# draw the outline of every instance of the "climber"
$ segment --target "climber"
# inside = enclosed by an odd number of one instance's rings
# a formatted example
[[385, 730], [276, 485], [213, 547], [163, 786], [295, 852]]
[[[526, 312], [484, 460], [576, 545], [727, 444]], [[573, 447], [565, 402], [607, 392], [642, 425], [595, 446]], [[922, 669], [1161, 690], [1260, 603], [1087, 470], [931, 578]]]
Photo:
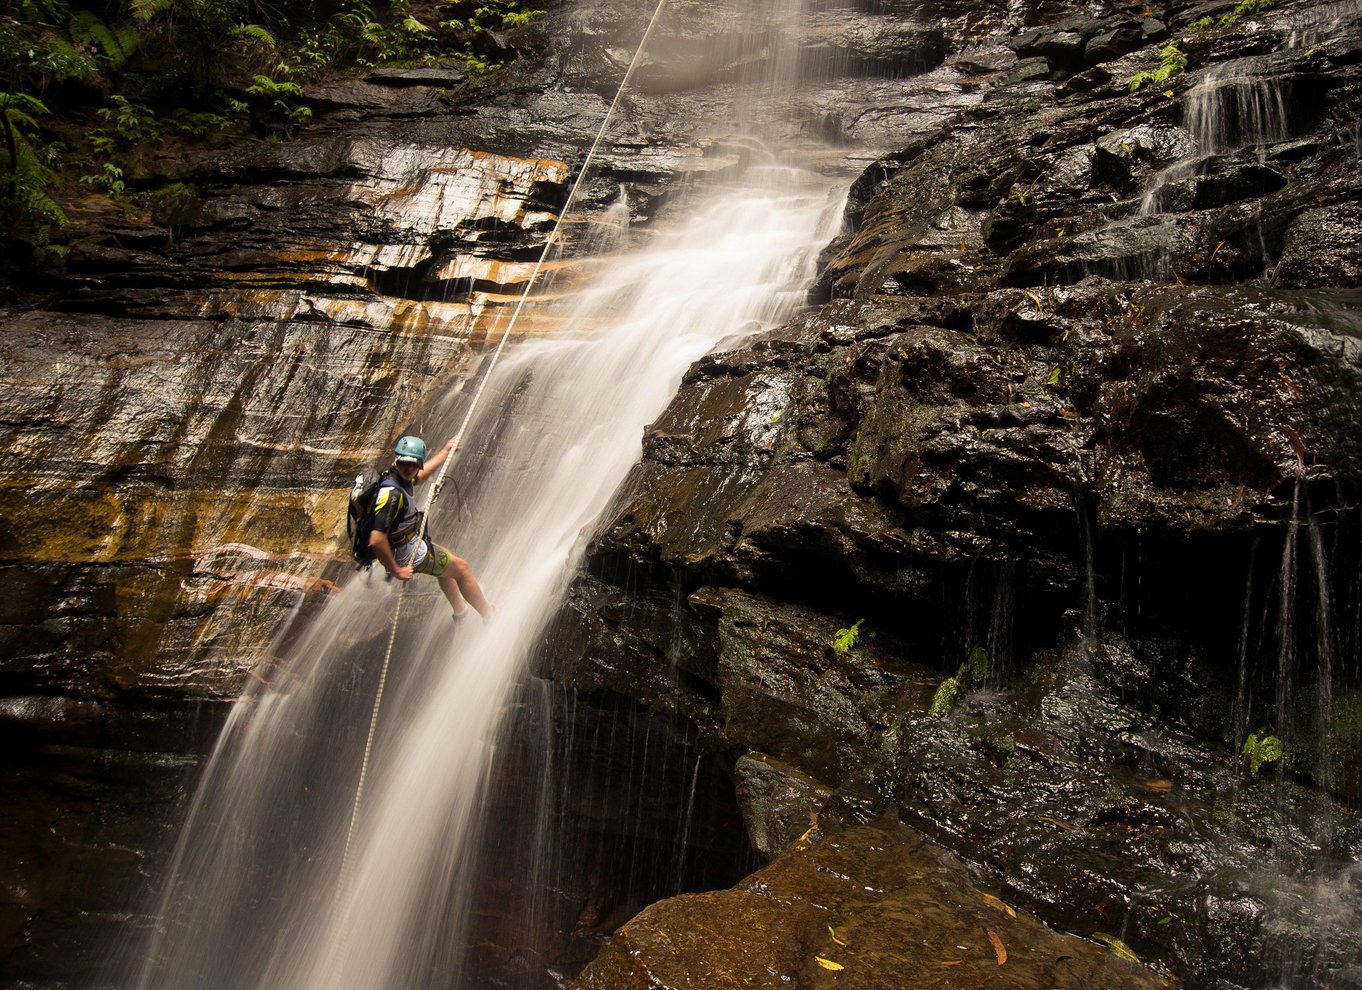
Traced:
[[424, 481], [440, 467], [453, 451], [453, 438], [430, 459], [426, 460], [426, 443], [418, 436], [401, 437], [395, 447], [395, 458], [375, 496], [373, 526], [368, 543], [375, 557], [393, 577], [405, 582], [418, 573], [435, 576], [458, 621], [466, 616], [469, 604], [487, 621], [495, 609], [486, 599], [468, 563], [425, 537], [417, 538], [423, 515], [415, 507], [414, 484]]

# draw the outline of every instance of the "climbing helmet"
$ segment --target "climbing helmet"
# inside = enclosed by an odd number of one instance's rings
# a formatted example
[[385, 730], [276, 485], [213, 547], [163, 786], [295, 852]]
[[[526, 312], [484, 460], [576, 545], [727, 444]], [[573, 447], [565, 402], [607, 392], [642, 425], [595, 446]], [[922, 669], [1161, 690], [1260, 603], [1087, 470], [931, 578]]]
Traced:
[[394, 448], [398, 461], [412, 462], [424, 467], [426, 455], [426, 446], [421, 437], [410, 435], [401, 437]]

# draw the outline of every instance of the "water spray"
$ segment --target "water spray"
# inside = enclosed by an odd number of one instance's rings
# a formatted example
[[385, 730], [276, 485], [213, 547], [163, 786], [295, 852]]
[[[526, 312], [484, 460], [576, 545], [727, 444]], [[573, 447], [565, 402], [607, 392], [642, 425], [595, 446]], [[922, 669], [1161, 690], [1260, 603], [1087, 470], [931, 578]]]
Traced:
[[[416, 539], [424, 539], [435, 504], [442, 490], [447, 470], [461, 443], [510, 334], [526, 304], [543, 266], [559, 239], [565, 218], [572, 208], [617, 109], [668, 1], [659, 0], [592, 144], [585, 157], [567, 198], [554, 223], [514, 308], [482, 373], [477, 387], [450, 446], [451, 452], [436, 475]], [[407, 590], [405, 581], [400, 590], [391, 621], [389, 636], [375, 697], [335, 895], [335, 904], [340, 904], [349, 888], [354, 840], [360, 819], [367, 778], [383, 697]]]

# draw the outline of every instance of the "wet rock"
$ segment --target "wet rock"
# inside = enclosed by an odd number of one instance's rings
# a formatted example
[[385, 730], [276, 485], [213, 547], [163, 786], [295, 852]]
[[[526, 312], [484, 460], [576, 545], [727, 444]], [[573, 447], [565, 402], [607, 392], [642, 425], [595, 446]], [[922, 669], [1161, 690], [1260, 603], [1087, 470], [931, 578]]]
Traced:
[[539, 653], [544, 675], [581, 693], [626, 695], [649, 709], [681, 713], [711, 738], [720, 738], [722, 718], [717, 689], [718, 644], [711, 628], [698, 621], [694, 611], [675, 597], [646, 599], [621, 594], [616, 586], [586, 575], [575, 583], [565, 603], [544, 635], [550, 646]]
[[577, 990], [764, 986], [785, 983], [880, 988], [935, 984], [946, 971], [951, 987], [1067, 987], [1154, 988], [1166, 985], [1160, 978], [1113, 956], [1096, 944], [1056, 933], [977, 886], [961, 862], [900, 828], [858, 827], [808, 840], [732, 891], [689, 895], [660, 902], [633, 919], [571, 986]]
[[311, 85], [306, 92], [306, 102], [315, 109], [321, 109], [333, 114], [337, 111], [359, 111], [389, 115], [413, 115], [430, 112], [438, 95], [425, 88], [430, 83], [419, 85], [413, 82], [395, 83], [388, 79], [376, 79], [371, 76], [369, 80], [351, 80]]
[[[1250, 776], [1237, 751], [1290, 677], [1312, 698], [1334, 615], [1308, 590], [1296, 605], [1279, 597], [1293, 553], [1313, 554], [1354, 614], [1356, 505], [1359, 370], [1351, 240], [1340, 232], [1357, 193], [1311, 121], [1335, 120], [1358, 83], [1317, 84], [1270, 50], [1287, 42], [1292, 14], [1254, 32], [1225, 32], [1196, 50], [1200, 58], [1265, 60], [1319, 100], [1288, 129], [1267, 129], [1244, 149], [1209, 145], [1186, 81], [1129, 92], [1129, 77], [1156, 64], [1164, 23], [1186, 24], [1181, 11], [1149, 24], [1044, 17], [1012, 39], [1020, 62], [994, 60], [991, 71], [1014, 74], [1009, 106], [975, 105], [874, 163], [852, 187], [845, 235], [828, 248], [816, 299], [831, 301], [798, 318], [775, 345], [710, 358], [695, 370], [645, 442], [645, 457], [598, 536], [596, 568], [624, 560], [648, 572], [651, 592], [709, 584], [725, 589], [690, 602], [720, 635], [719, 686], [727, 736], [750, 751], [740, 762], [750, 830], [763, 850], [789, 840], [817, 787], [833, 787], [819, 821], [867, 822], [892, 815], [983, 864], [1014, 898], [1058, 926], [1086, 935], [1116, 935], [1197, 986], [1272, 986], [1286, 971], [1313, 988], [1352, 978], [1355, 911], [1324, 909], [1356, 872], [1357, 816], [1310, 785], [1345, 793], [1352, 765], [1307, 743], [1277, 784]], [[689, 953], [676, 934], [654, 937], [656, 917], [695, 927], [731, 909], [720, 901], [662, 904], [627, 929], [585, 979], [672, 983]], [[892, 633], [876, 658], [891, 681], [854, 682], [821, 641], [851, 613]], [[1300, 662], [1281, 660], [1280, 622], [1302, 621]], [[1304, 739], [1319, 727], [1307, 701], [1287, 720]], [[927, 714], [939, 689], [958, 698], [951, 714]], [[1078, 75], [1088, 43], [1103, 63]], [[1305, 551], [1309, 525], [1329, 552]], [[1038, 77], [1070, 75], [1061, 92]]]
[[1334, 207], [1302, 211], [1285, 230], [1281, 257], [1274, 271], [1274, 284], [1284, 288], [1351, 287], [1362, 283], [1362, 253], [1355, 238], [1350, 235], [1362, 221], [1362, 208], [1340, 204]]
[[[500, 786], [492, 786], [483, 803], [484, 829], [473, 882], [476, 905], [463, 980], [506, 982], [548, 990], [562, 982], [550, 973], [577, 972], [597, 954], [605, 937], [652, 901], [678, 889], [711, 889], [731, 885], [762, 862], [750, 847], [734, 794], [732, 757], [696, 740], [690, 721], [679, 713], [644, 709], [624, 693], [554, 686], [555, 705], [536, 702], [544, 687], [529, 682], [511, 713]], [[552, 792], [543, 805], [525, 800], [524, 779], [542, 779], [545, 740], [552, 742], [555, 773], [544, 783]], [[537, 859], [548, 847], [540, 840], [546, 827], [556, 836], [549, 865]], [[524, 909], [525, 889], [535, 889], [536, 911]], [[542, 872], [547, 866], [555, 878], [551, 891], [543, 889]], [[678, 807], [686, 809], [680, 824], [673, 820]]]
[[743, 809], [743, 817], [754, 849], [772, 859], [782, 853], [815, 826], [818, 808], [831, 796], [832, 791], [814, 779], [775, 759], [758, 753], [748, 753], [740, 757], [735, 768], [738, 797]]
[[1065, 76], [1084, 68], [1112, 60], [1140, 49], [1162, 38], [1166, 33], [1163, 23], [1154, 18], [1096, 18], [1086, 14], [1076, 14], [1052, 23], [1030, 28], [1011, 39], [1010, 45], [1020, 58], [1044, 58], [1056, 76]]
[[902, 76], [927, 71], [941, 64], [948, 50], [944, 33], [938, 25], [900, 21], [896, 19], [843, 11], [827, 11], [814, 14], [804, 28], [800, 52], [809, 70], [825, 72], [834, 67], [839, 71], [857, 75], [890, 74]]
[[1190, 134], [1182, 127], [1145, 124], [1108, 133], [1099, 137], [1096, 143], [1095, 165], [1098, 178], [1126, 197], [1143, 188], [1153, 174], [1195, 153], [1196, 145]]
[[754, 749], [759, 739], [769, 754], [809, 775], [835, 786], [855, 772], [854, 753], [875, 748], [875, 737], [887, 727], [892, 713], [917, 691], [908, 666], [890, 663], [870, 650], [838, 654], [833, 648], [838, 629], [818, 613], [727, 591], [717, 598], [721, 610], [718, 680], [724, 703], [726, 737], [739, 744]]
[[[1069, 931], [1104, 932], [1115, 926], [1140, 956], [1178, 957], [1197, 981], [1224, 977], [1247, 987], [1271, 979], [1280, 929], [1299, 939], [1315, 902], [1276, 895], [1274, 884], [1300, 889], [1277, 873], [1266, 879], [1255, 863], [1265, 855], [1280, 864], [1311, 862], [1311, 814], [1336, 815], [1317, 797], [1294, 791], [1290, 809], [1270, 810], [1261, 803], [1260, 785], [1238, 783], [1227, 762], [1200, 751], [1193, 737], [1158, 725], [1145, 699], [1131, 691], [1124, 701], [1092, 679], [1095, 671], [1122, 681], [1136, 671], [1109, 652], [1090, 667], [1081, 647], [1038, 661], [1017, 697], [980, 692], [945, 720], [909, 716], [888, 748], [889, 763], [878, 772], [894, 780], [904, 819], [950, 845], [975, 849], [1006, 879], [1009, 896]], [[1315, 978], [1348, 957], [1345, 917], [1331, 917], [1299, 946]], [[1351, 837], [1335, 848], [1342, 861], [1326, 859], [1319, 867], [1332, 886], [1346, 877], [1357, 825], [1354, 817], [1337, 819]], [[1194, 802], [1210, 802], [1219, 810], [1214, 823], [1189, 828], [1187, 815]], [[1232, 959], [1217, 948], [1230, 943], [1254, 948]], [[1167, 877], [1200, 877], [1190, 888]], [[1249, 909], [1215, 910], [1216, 903]]]
[[404, 67], [382, 67], [372, 70], [367, 77], [368, 82], [394, 87], [423, 86], [450, 88], [467, 80], [468, 74], [461, 65], [445, 65]]

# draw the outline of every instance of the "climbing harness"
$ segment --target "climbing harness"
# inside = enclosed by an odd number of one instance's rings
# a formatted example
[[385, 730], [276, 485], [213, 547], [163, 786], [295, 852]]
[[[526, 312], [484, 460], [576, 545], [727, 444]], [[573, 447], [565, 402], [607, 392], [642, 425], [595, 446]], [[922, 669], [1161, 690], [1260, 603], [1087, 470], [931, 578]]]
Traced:
[[[665, 7], [667, 0], [659, 0], [591, 146], [533, 268], [484, 370], [460, 425], [450, 445], [450, 454], [442, 464], [433, 484], [416, 539], [423, 539], [436, 501], [442, 490], [445, 476], [502, 353], [506, 342], [523, 309], [545, 263], [561, 234], [564, 219], [570, 212], [622, 98]], [[354, 838], [357, 831], [380, 710], [407, 589], [405, 581], [400, 590], [393, 614], [388, 641], [377, 687], [336, 890], [335, 903], [340, 904], [349, 888]]]

